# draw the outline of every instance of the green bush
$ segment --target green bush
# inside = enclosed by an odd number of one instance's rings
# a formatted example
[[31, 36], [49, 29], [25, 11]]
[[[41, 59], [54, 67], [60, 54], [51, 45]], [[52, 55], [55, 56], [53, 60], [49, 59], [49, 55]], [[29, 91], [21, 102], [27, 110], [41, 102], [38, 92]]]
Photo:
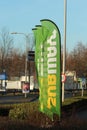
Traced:
[[10, 110], [9, 114], [9, 118], [12, 119], [27, 119], [27, 111], [26, 107], [22, 104], [21, 105], [17, 105], [12, 109]]
[[37, 111], [38, 111], [38, 102], [32, 102], [30, 103], [16, 104], [15, 104], [13, 109], [10, 109], [9, 114], [9, 118], [12, 119], [23, 119], [21, 120], [25, 119], [29, 119], [32, 114], [33, 113]]
[[45, 115], [46, 114], [40, 112], [38, 109], [39, 103], [37, 102], [30, 102], [32, 103], [17, 104], [15, 105], [13, 109], [10, 109], [9, 114], [9, 119], [12, 120], [25, 120], [29, 122], [31, 126], [32, 125], [38, 126], [38, 125], [42, 127], [45, 126], [50, 125], [54, 125], [52, 123], [54, 122], [52, 121], [51, 120], [51, 119]]

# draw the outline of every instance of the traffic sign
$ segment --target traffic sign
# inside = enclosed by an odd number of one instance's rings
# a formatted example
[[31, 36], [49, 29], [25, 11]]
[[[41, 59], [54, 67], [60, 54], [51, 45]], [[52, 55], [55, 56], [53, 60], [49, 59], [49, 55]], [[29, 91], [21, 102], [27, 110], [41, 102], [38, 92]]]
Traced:
[[0, 80], [6, 80], [7, 79], [7, 75], [5, 73], [1, 73], [3, 74], [0, 74]]
[[64, 83], [66, 81], [66, 77], [65, 74], [62, 74], [62, 82]]
[[28, 51], [28, 60], [30, 61], [34, 61], [35, 55], [35, 51]]

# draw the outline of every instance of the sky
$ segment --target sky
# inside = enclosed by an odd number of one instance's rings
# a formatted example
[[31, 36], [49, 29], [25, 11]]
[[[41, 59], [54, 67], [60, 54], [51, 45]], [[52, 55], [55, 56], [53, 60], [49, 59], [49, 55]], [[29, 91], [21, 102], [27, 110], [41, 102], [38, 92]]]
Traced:
[[[29, 34], [33, 33], [32, 30], [35, 26], [36, 25], [40, 24], [40, 20], [43, 19], [49, 19], [53, 21], [58, 27], [60, 31], [61, 35], [61, 44], [65, 43], [64, 42], [64, 0], [0, 0], [0, 33], [2, 29], [2, 28], [6, 27], [9, 31], [10, 32], [18, 32], [22, 33]], [[86, 45], [87, 43], [87, 0], [67, 0], [67, 21], [66, 28], [67, 26], [66, 33], [66, 48], [68, 51], [72, 51], [76, 46], [79, 42], [81, 42]], [[19, 36], [19, 35], [13, 35], [15, 46], [21, 47], [24, 47], [23, 41], [24, 43], [24, 39], [23, 35]], [[20, 45], [21, 43], [21, 46]]]

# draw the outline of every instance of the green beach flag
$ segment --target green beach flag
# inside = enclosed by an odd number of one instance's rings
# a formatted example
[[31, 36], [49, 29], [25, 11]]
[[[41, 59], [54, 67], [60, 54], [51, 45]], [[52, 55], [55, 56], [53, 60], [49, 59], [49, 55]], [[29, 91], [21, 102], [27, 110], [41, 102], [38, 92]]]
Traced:
[[[47, 93], [46, 85], [44, 83], [45, 83], [47, 82], [42, 83], [44, 82], [42, 81], [47, 81], [47, 77], [45, 76], [45, 72], [43, 72], [43, 69], [45, 68], [42, 68], [45, 66], [47, 69], [47, 64], [45, 64], [45, 62], [43, 60], [44, 57], [43, 56], [42, 57], [43, 53], [42, 47], [44, 42], [45, 43], [46, 42], [49, 31], [46, 27], [38, 26], [36, 26], [37, 30], [37, 37], [35, 51], [35, 55], [36, 53], [35, 57], [35, 61], [36, 65], [37, 74], [39, 86], [40, 95], [39, 93], [40, 108], [40, 111], [47, 114], [48, 116], [53, 117], [53, 113], [45, 106], [47, 105], [45, 101], [46, 101]], [[44, 56], [48, 56], [45, 54], [44, 52]], [[43, 66], [43, 63], [45, 65]], [[43, 88], [44, 86], [44, 90]]]
[[[43, 29], [41, 25], [37, 25], [35, 29], [32, 29], [34, 33], [36, 41], [35, 39], [36, 43], [35, 50], [35, 62], [36, 68], [37, 76], [39, 87], [40, 94], [39, 95], [40, 106], [40, 110], [41, 112], [45, 112], [52, 117], [52, 115], [53, 115], [51, 111], [50, 110], [48, 114], [47, 110], [48, 111], [45, 106], [46, 106], [44, 101], [44, 97], [48, 94], [46, 94], [45, 93], [46, 91], [46, 89], [43, 89], [42, 78], [43, 80], [42, 76], [43, 78], [43, 64], [42, 66], [43, 62], [43, 61], [42, 57], [41, 59], [42, 53], [41, 47], [46, 40], [44, 39], [47, 39], [47, 35], [49, 30], [48, 30], [44, 27]], [[44, 96], [43, 93], [45, 94], [45, 95]]]
[[53, 118], [53, 114], [58, 114], [60, 118], [61, 112], [61, 72], [60, 57], [61, 53], [60, 52], [61, 48], [61, 44], [60, 33], [58, 28], [55, 23], [49, 20], [41, 20], [41, 25], [43, 26], [36, 26], [36, 28], [34, 32], [35, 37], [36, 41], [35, 52], [35, 63], [36, 65], [37, 75], [39, 86], [40, 93], [39, 97], [40, 105], [40, 111], [47, 114], [49, 117]]
[[[58, 28], [54, 22], [50, 20], [44, 19], [45, 20], [41, 20], [41, 23], [42, 27], [46, 27], [49, 31], [49, 33], [46, 41], [44, 45], [45, 49], [47, 53], [47, 73], [46, 71], [47, 75], [46, 76], [48, 81], [47, 82], [46, 89], [47, 87], [47, 99], [46, 97], [47, 108], [53, 113], [55, 113], [59, 115], [60, 117], [61, 113], [61, 43], [60, 32]], [[45, 58], [44, 61], [46, 61]], [[43, 67], [44, 69], [46, 68], [44, 67]]]

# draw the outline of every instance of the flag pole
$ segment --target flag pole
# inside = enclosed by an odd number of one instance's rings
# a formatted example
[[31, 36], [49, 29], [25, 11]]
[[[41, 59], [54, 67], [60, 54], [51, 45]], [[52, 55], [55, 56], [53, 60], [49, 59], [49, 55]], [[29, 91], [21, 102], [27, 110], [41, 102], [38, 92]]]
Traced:
[[[66, 24], [67, 10], [67, 0], [64, 0], [64, 39], [63, 52], [63, 68], [62, 73], [65, 74], [65, 69], [66, 55]], [[64, 102], [64, 88], [65, 84], [66, 83], [62, 82], [62, 102]]]

